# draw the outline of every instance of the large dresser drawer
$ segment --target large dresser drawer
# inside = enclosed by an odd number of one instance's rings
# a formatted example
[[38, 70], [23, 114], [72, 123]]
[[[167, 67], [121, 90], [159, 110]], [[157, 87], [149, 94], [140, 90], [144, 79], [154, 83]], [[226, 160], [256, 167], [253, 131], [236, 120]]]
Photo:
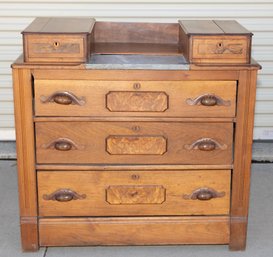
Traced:
[[200, 215], [229, 214], [230, 196], [230, 170], [181, 170], [177, 171], [56, 171], [38, 171], [39, 216], [109, 216], [130, 215], [134, 216], [155, 215]]
[[100, 218], [61, 218], [39, 219], [39, 238], [41, 246], [62, 246], [85, 245], [153, 245], [158, 244], [162, 245], [181, 244], [228, 244], [230, 235], [229, 228], [230, 224], [229, 217], [223, 216], [214, 216], [210, 217], [144, 217], [138, 218], [134, 217]]
[[235, 117], [236, 95], [236, 81], [141, 81], [137, 82], [131, 81], [99, 81], [77, 80], [35, 80], [35, 116], [147, 116], [176, 117]]
[[232, 158], [233, 123], [190, 123], [174, 122], [170, 123], [162, 122], [37, 122], [35, 126], [36, 132], [36, 159], [39, 164], [47, 163], [54, 164], [79, 164], [83, 163], [90, 164], [98, 163], [111, 164], [193, 164], [232, 164]]

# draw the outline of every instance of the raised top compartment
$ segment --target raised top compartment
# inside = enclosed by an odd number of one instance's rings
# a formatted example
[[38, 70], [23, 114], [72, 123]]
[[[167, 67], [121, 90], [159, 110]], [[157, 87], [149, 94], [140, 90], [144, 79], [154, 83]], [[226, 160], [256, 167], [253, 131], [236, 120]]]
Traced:
[[[24, 58], [25, 62], [36, 63], [83, 63], [88, 64], [88, 68], [98, 67], [95, 62], [103, 58], [94, 58], [94, 55], [115, 55], [111, 60], [117, 60], [116, 55], [178, 56], [178, 60], [184, 60], [182, 64], [193, 63], [237, 63], [246, 64], [250, 62], [250, 52], [251, 38], [252, 34], [234, 21], [207, 21], [182, 20], [177, 23], [143, 23], [121, 22], [97, 22], [92, 18], [38, 18], [22, 32], [24, 40]], [[138, 67], [142, 68], [141, 63], [133, 63], [137, 60], [143, 61], [143, 59], [133, 58], [127, 58], [126, 61], [130, 68]], [[167, 58], [163, 62], [167, 60], [177, 60], [174, 58]], [[169, 65], [177, 64], [170, 61]], [[125, 65], [116, 67], [126, 68]], [[104, 58], [103, 61], [108, 60], [110, 58]], [[143, 69], [147, 68], [144, 64]], [[152, 70], [155, 65], [151, 66]]]
[[247, 30], [237, 22], [232, 20], [228, 21], [200, 20], [196, 21], [190, 20], [180, 20], [179, 39], [180, 50], [184, 55], [188, 62], [193, 63], [232, 63], [245, 64], [250, 63], [251, 55], [251, 41], [252, 33]]

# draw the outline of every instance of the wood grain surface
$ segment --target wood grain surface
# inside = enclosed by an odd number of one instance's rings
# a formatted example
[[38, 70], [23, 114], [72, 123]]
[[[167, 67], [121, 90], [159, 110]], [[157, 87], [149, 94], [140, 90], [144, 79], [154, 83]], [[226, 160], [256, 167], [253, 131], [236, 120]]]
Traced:
[[[38, 171], [38, 178], [39, 202], [39, 216], [112, 216], [127, 215], [134, 216], [157, 215], [198, 215], [229, 214], [230, 196], [230, 170], [224, 170], [159, 171], [137, 171], [56, 171]], [[61, 202], [44, 199], [44, 195], [48, 195], [62, 188], [70, 189], [80, 195], [85, 194], [87, 198], [66, 202]], [[214, 198], [206, 201], [185, 199], [183, 195], [189, 195], [198, 188], [205, 188], [207, 187], [212, 188], [218, 192], [225, 192], [224, 196], [219, 198]]]
[[[235, 117], [236, 93], [236, 81], [97, 81], [75, 80], [41, 80], [37, 79], [35, 82], [35, 114], [38, 116], [113, 116], [137, 116], [176, 117]], [[65, 105], [55, 103], [54, 101], [45, 103], [40, 100], [48, 97], [57, 92], [69, 92], [75, 95], [79, 99], [85, 99], [85, 103], [82, 105], [75, 104]], [[188, 105], [187, 99], [194, 99], [205, 94], [213, 94], [226, 101], [230, 101], [230, 106], [217, 105], [213, 106], [195, 105]], [[138, 85], [137, 89], [135, 85]]]
[[210, 217], [166, 217], [120, 218], [80, 218], [40, 219], [39, 224], [40, 246], [62, 246], [85, 245], [161, 245], [184, 244], [226, 244], [229, 240], [229, 218], [225, 216], [214, 216]]
[[[36, 136], [36, 160], [38, 164], [80, 164], [82, 163], [89, 164], [148, 164], [232, 164], [232, 155], [233, 123], [186, 123], [172, 122], [171, 124], [166, 122], [38, 122], [35, 124]], [[133, 136], [134, 140], [130, 143], [127, 139], [125, 145], [115, 154], [111, 154], [106, 150], [109, 145], [106, 138], [113, 137], [119, 137], [124, 138]], [[217, 147], [213, 150], [209, 151], [204, 151], [197, 149], [189, 149], [190, 145], [195, 144], [197, 140], [203, 139], [210, 138], [217, 141], [221, 147]], [[161, 138], [160, 142], [161, 147], [159, 151], [162, 155], [155, 154], [155, 148], [156, 144], [151, 145], [154, 154], [149, 153], [142, 137], [150, 137]], [[70, 141], [71, 147], [68, 151], [62, 151], [56, 149], [55, 144], [66, 140]], [[165, 137], [167, 144], [167, 150], [163, 153], [164, 143], [161, 139]], [[130, 147], [135, 154], [128, 155]], [[156, 140], [151, 143], [157, 143]]]

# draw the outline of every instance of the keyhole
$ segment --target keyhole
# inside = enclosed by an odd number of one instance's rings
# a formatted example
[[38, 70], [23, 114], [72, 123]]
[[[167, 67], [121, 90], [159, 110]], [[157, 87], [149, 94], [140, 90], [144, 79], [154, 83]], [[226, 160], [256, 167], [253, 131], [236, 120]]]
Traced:
[[59, 47], [60, 43], [56, 41], [56, 42], [53, 43], [54, 47], [57, 47], [55, 48]]
[[136, 88], [136, 90], [141, 88], [141, 84], [139, 83], [134, 83], [133, 86], [135, 90]]
[[137, 126], [132, 126], [132, 130], [136, 132], [139, 131], [140, 131], [140, 126], [139, 126], [135, 125]]
[[222, 47], [222, 42], [220, 42], [219, 44], [218, 42], [218, 47]]
[[135, 174], [134, 174], [130, 177], [134, 180], [137, 180], [141, 177], [139, 175]]

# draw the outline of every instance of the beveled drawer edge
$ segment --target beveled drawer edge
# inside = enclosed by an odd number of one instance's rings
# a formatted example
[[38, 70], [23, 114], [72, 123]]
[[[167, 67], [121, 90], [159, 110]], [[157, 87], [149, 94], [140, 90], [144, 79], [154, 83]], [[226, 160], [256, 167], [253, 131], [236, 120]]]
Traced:
[[188, 170], [229, 170], [233, 169], [233, 165], [108, 165], [98, 164], [94, 165], [94, 164], [90, 165], [88, 164], [84, 165], [80, 165], [74, 164], [76, 165], [48, 164], [36, 164], [36, 169], [39, 171], [53, 170], [60, 171], [66, 170], [69, 171], [73, 171], [77, 170], [81, 171], [104, 170], [121, 170], [125, 171], [136, 170]]
[[87, 117], [88, 116], [76, 117], [66, 117], [62, 116], [58, 117], [53, 117], [37, 116], [33, 118], [34, 122], [44, 122], [65, 121], [94, 121], [92, 122], [101, 121], [106, 121], [104, 122], [113, 121], [135, 121], [144, 122], [148, 121], [157, 122], [195, 122], [200, 123], [204, 122], [208, 123], [213, 122], [226, 122], [224, 123], [236, 122], [236, 117], [232, 118], [209, 118], [203, 117], [199, 118], [189, 117], [182, 118], [184, 117], [146, 117], [140, 116], [136, 117], [130, 116], [119, 117], [101, 116], [102, 117], [97, 116]]

